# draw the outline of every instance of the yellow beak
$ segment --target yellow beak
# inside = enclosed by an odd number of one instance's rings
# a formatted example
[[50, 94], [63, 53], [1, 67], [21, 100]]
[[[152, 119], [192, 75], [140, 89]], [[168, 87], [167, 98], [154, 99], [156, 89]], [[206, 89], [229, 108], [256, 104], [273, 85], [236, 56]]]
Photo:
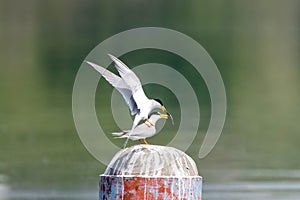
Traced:
[[167, 109], [163, 106], [161, 106], [161, 109], [164, 113], [166, 110]]
[[160, 118], [168, 119], [168, 115], [166, 114], [160, 114]]

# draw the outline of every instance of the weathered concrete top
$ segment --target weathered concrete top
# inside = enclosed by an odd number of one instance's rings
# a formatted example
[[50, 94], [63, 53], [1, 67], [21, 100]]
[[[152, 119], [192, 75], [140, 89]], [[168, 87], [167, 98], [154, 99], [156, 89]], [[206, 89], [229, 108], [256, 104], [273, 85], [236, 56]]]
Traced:
[[105, 175], [132, 175], [136, 176], [140, 175], [147, 176], [198, 176], [198, 171], [195, 163], [192, 158], [183, 152], [177, 149], [170, 147], [154, 145], [135, 145], [119, 151], [114, 157], [108, 166], [104, 174]]

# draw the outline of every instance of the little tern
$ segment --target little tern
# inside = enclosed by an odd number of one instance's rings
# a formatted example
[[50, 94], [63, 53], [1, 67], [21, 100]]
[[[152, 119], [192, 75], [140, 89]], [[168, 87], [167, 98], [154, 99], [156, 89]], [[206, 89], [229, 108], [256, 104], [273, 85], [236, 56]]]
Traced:
[[[161, 100], [157, 99], [149, 99], [145, 94], [141, 84], [140, 80], [134, 72], [124, 64], [124, 63], [114, 56], [108, 53], [108, 55], [112, 60], [115, 64], [115, 67], [118, 71], [120, 76], [119, 76], [100, 66], [96, 64], [89, 61], [84, 61], [90, 65], [98, 72], [116, 89], [120, 92], [129, 107], [130, 111], [131, 111], [131, 115], [136, 115], [131, 129], [132, 130], [138, 125], [140, 121], [144, 120], [148, 120], [149, 113], [154, 109], [159, 108], [164, 112], [166, 109]], [[151, 123], [147, 123], [148, 126], [151, 126]]]
[[[116, 137], [114, 138], [127, 138], [133, 140], [139, 140], [142, 144], [142, 142], [145, 144], [150, 144], [145, 139], [153, 136], [156, 134], [156, 130], [155, 125], [158, 120], [162, 118], [167, 119], [169, 115], [165, 114], [162, 114], [158, 112], [154, 112], [150, 114], [148, 121], [146, 121], [143, 123], [135, 127], [133, 130], [129, 130], [120, 132], [115, 132], [111, 134], [114, 136]], [[151, 125], [150, 127], [145, 123], [149, 122]]]

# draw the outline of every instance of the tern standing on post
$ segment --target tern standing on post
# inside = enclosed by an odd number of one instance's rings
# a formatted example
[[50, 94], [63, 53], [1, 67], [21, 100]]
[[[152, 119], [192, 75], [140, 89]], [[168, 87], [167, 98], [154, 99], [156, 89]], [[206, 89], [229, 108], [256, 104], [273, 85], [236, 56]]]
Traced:
[[138, 140], [142, 143], [146, 144], [150, 144], [145, 139], [153, 136], [156, 134], [156, 130], [155, 125], [158, 120], [164, 118], [162, 119], [167, 119], [169, 115], [165, 114], [162, 114], [158, 112], [155, 112], [151, 113], [149, 118], [148, 121], [154, 125], [150, 127], [145, 123], [140, 124], [133, 129], [134, 130], [130, 130], [119, 132], [115, 132], [111, 134], [117, 138], [127, 138], [133, 140]]

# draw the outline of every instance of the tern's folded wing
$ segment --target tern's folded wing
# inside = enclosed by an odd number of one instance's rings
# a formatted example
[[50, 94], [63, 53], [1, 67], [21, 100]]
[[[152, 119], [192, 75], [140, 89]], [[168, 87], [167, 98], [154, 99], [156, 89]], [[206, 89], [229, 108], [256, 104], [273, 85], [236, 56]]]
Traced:
[[143, 123], [139, 125], [130, 133], [130, 136], [141, 136], [142, 138], [146, 138], [151, 136], [155, 134], [155, 127], [152, 127], [154, 126], [149, 127]]

